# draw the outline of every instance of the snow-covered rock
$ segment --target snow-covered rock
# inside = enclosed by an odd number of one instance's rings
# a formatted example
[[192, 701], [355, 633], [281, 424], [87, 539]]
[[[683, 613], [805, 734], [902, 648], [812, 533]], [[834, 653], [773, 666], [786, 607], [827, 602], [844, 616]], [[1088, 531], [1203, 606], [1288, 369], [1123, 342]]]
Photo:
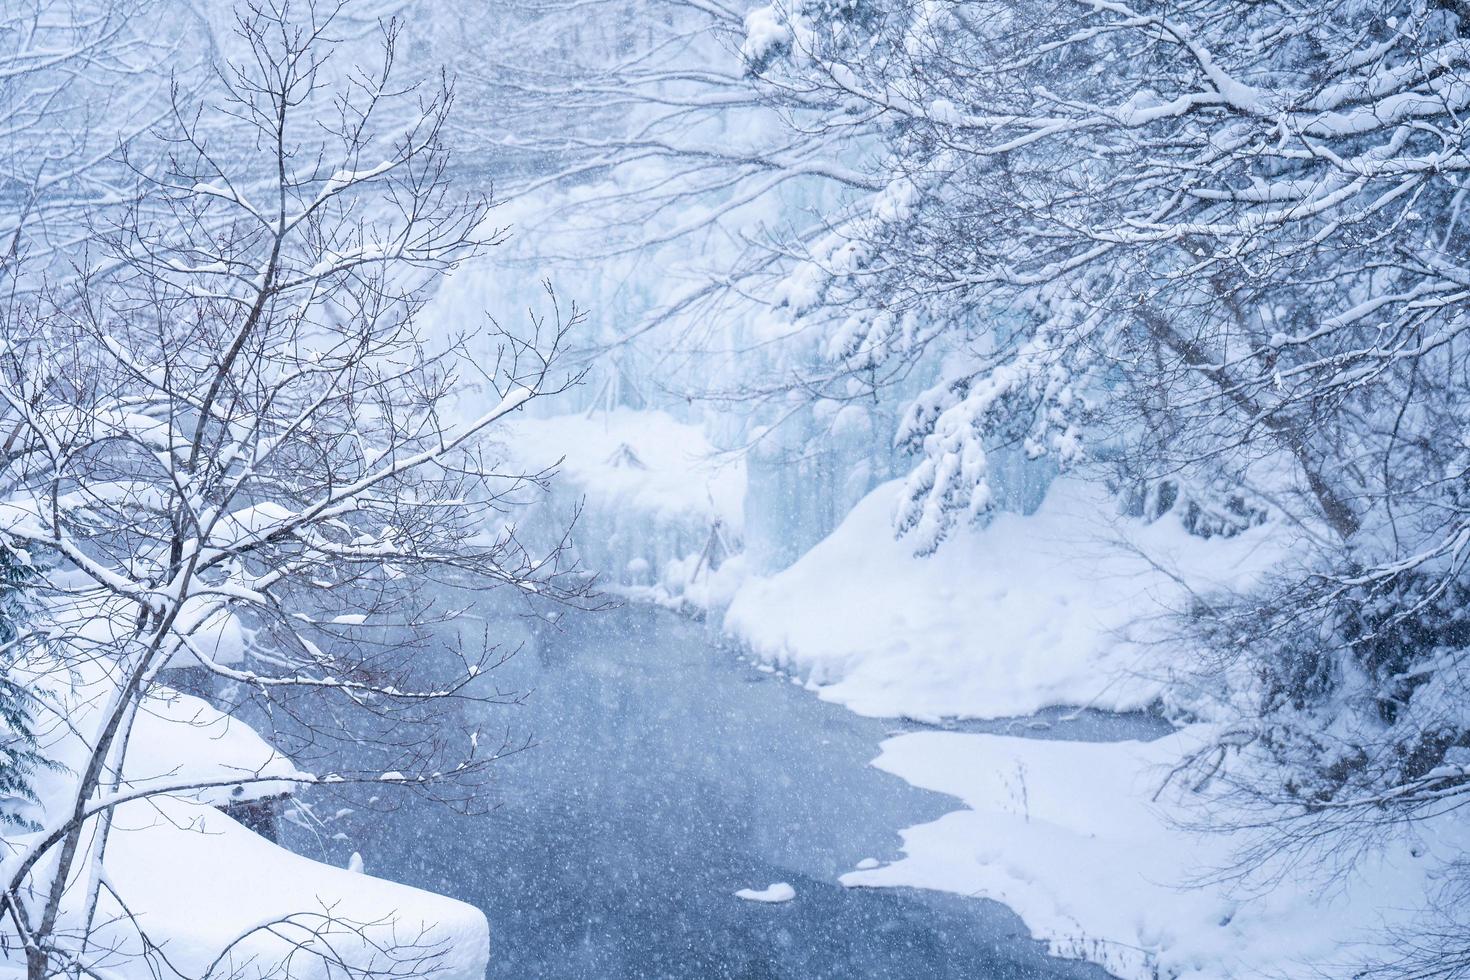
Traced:
[[135, 791], [189, 787], [171, 794], [218, 806], [283, 795], [311, 778], [246, 724], [223, 713], [196, 697], [161, 689], [141, 703], [125, 763], [126, 786]]

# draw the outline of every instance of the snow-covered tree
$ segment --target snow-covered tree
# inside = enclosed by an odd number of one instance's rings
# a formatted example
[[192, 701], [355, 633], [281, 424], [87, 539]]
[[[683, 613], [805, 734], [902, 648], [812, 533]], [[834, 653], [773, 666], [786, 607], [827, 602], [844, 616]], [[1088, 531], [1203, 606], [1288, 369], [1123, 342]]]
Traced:
[[[398, 25], [383, 24], [378, 61], [344, 66], [333, 61], [339, 5], [267, 3], [243, 9], [217, 78], [202, 104], [176, 84], [161, 144], [137, 151], [164, 161], [135, 171], [142, 192], [91, 227], [76, 277], [0, 307], [0, 426], [6, 434], [0, 518], [8, 547], [45, 557], [46, 571], [30, 586], [42, 641], [28, 645], [23, 666], [39, 706], [76, 733], [83, 748], [42, 796], [38, 825], [3, 861], [6, 950], [23, 950], [29, 977], [89, 975], [115, 951], [90, 944], [113, 810], [128, 800], [180, 787], [135, 787], [124, 768], [131, 729], [170, 667], [199, 668], [323, 740], [341, 737], [295, 709], [303, 692], [393, 721], [392, 768], [299, 776], [313, 784], [369, 780], [421, 789], [475, 779], [495, 759], [496, 746], [448, 727], [442, 707], [457, 700], [497, 700], [481, 676], [498, 658], [494, 648], [426, 656], [416, 647], [370, 643], [362, 629], [396, 624], [410, 630], [435, 618], [434, 577], [448, 576], [479, 589], [503, 587], [530, 600], [579, 601], [588, 584], [555, 550], [529, 554], [509, 514], [519, 489], [543, 476], [502, 470], [484, 436], [513, 411], [572, 382], [557, 362], [576, 311], [510, 330], [476, 322], [428, 339], [418, 321], [429, 288], [446, 270], [500, 241], [484, 200], [460, 198], [451, 182], [443, 135], [453, 96], [447, 84], [397, 81]], [[500, 357], [489, 362], [468, 356], [470, 340], [491, 331]]]
[[122, 159], [122, 151], [164, 118], [170, 75], [187, 85], [202, 61], [201, 45], [189, 41], [197, 12], [184, 5], [155, 0], [16, 0], [0, 9], [0, 203], [0, 285], [10, 288], [19, 258], [34, 266], [49, 256], [51, 273], [63, 272], [88, 233], [85, 226], [103, 209], [131, 200], [138, 192], [136, 176]]
[[1460, 616], [1467, 523], [1459, 500], [1467, 469], [1457, 421], [1466, 406], [1461, 204], [1466, 51], [1460, 14], [1444, 5], [1397, 3], [1278, 5], [1246, 3], [1028, 5], [999, 3], [800, 5], [751, 16], [768, 46], [747, 54], [772, 100], [811, 105], [814, 92], [840, 109], [833, 120], [882, 119], [884, 190], [858, 203], [806, 255], [820, 282], [816, 300], [794, 314], [828, 324], [836, 362], [860, 371], [909, 361], [932, 341], [954, 351], [935, 384], [914, 402], [898, 437], [917, 454], [897, 523], [923, 550], [937, 546], [952, 523], [988, 508], [987, 454], [1010, 442], [1068, 465], [1092, 452], [1136, 480], [1181, 482], [1220, 513], [1250, 522], [1241, 494], [1302, 530], [1305, 557], [1265, 595], [1236, 597], [1201, 619], [1223, 648], [1244, 648], [1260, 680], [1258, 714], [1231, 738], [1286, 765], [1277, 799], [1313, 815], [1339, 808], [1357, 822], [1376, 809], [1403, 816], [1470, 791], [1470, 775], [1451, 759], [1470, 733], [1457, 708], [1466, 643]]
[[12, 676], [10, 669], [27, 645], [32, 609], [29, 593], [37, 580], [37, 572], [30, 566], [29, 557], [4, 548], [0, 553], [0, 826], [31, 828], [30, 808], [37, 800], [31, 782], [38, 769], [46, 770], [49, 764], [38, 748], [33, 718], [34, 699], [21, 679]]

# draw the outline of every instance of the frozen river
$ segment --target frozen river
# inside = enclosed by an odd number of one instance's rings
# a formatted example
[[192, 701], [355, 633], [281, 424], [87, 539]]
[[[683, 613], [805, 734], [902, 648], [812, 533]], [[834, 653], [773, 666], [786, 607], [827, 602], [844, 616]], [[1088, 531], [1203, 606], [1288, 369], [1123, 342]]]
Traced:
[[[441, 807], [412, 800], [387, 815], [367, 812], [341, 820], [339, 848], [361, 850], [370, 872], [460, 898], [484, 910], [492, 926], [492, 977], [609, 980], [620, 978], [878, 978], [906, 980], [1102, 977], [1098, 970], [1046, 957], [1015, 916], [998, 904], [916, 891], [844, 889], [836, 879], [865, 858], [897, 858], [899, 828], [934, 819], [959, 805], [868, 767], [883, 738], [903, 726], [857, 716], [744, 662], [709, 638], [703, 627], [660, 610], [627, 608], [569, 617], [560, 628], [535, 630], [522, 652], [496, 671], [498, 684], [534, 692], [524, 707], [485, 708], [489, 726], [536, 737], [537, 746], [499, 762], [496, 811], [460, 817]], [[779, 882], [794, 886], [796, 898], [782, 905], [738, 900], [734, 892]]]

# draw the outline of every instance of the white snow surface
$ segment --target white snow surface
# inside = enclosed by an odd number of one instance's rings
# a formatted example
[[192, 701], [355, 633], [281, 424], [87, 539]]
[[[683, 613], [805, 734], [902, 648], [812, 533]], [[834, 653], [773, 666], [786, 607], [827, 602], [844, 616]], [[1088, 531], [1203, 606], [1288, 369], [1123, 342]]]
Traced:
[[[302, 980], [325, 980], [343, 972], [307, 950], [282, 963], [292, 940], [323, 952], [327, 941], [355, 975], [425, 976], [434, 980], [482, 980], [488, 963], [488, 926], [482, 912], [455, 900], [313, 861], [267, 841], [216, 809], [218, 805], [280, 795], [311, 779], [249, 726], [194, 697], [159, 687], [141, 703], [127, 745], [120, 795], [149, 794], [117, 806], [103, 861], [107, 881], [118, 897], [102, 890], [97, 918], [101, 930], [92, 947], [109, 950], [106, 974], [119, 980], [152, 980], [160, 964], [141, 958], [140, 927], [183, 976], [204, 976], [216, 957], [224, 957], [212, 974], [251, 980], [288, 976]], [[8, 833], [0, 873], [9, 874], [53, 824], [69, 813], [78, 772], [87, 758], [84, 741], [93, 739], [115, 678], [95, 661], [68, 673], [43, 671], [42, 678], [72, 677], [73, 684], [45, 683], [39, 696], [51, 708], [40, 716], [37, 733], [46, 755], [66, 769], [38, 774], [34, 784], [39, 800], [26, 814], [43, 826], [38, 832]], [[79, 900], [62, 904], [60, 929], [74, 929], [84, 913]], [[98, 839], [89, 834], [76, 866], [89, 876]], [[17, 949], [9, 923], [0, 924], [0, 939]], [[76, 879], [67, 895], [80, 900], [88, 890]], [[12, 964], [0, 955], [0, 976]]]
[[741, 889], [735, 892], [735, 897], [748, 901], [760, 903], [775, 904], [789, 902], [796, 897], [795, 889], [789, 883], [780, 882], [774, 883], [763, 889]]
[[[171, 963], [186, 976], [198, 976], [224, 950], [229, 967], [219, 972], [247, 980], [284, 976], [307, 980], [339, 976], [319, 955], [295, 952], [286, 971], [282, 960], [291, 950], [285, 937], [325, 953], [326, 945], [364, 975], [423, 976], [437, 980], [483, 980], [489, 956], [488, 926], [482, 913], [464, 903], [356, 872], [321, 864], [272, 844], [208, 805], [171, 796], [121, 806], [106, 861], [110, 880], [156, 942], [163, 939]], [[110, 927], [119, 946], [134, 949], [137, 935], [123, 922]], [[130, 959], [119, 975], [146, 975], [142, 962]], [[285, 921], [276, 934], [262, 927], [275, 920]]]
[[[1151, 524], [1119, 518], [1106, 493], [1065, 477], [1055, 482], [1035, 515], [1000, 513], [986, 526], [960, 529], [931, 557], [915, 557], [908, 542], [894, 539], [891, 520], [898, 484], [882, 484], [861, 501], [835, 531], [790, 567], [770, 577], [747, 579], [724, 616], [725, 631], [760, 657], [806, 677], [821, 696], [865, 715], [922, 719], [1019, 716], [1054, 705], [1083, 705], [1116, 711], [1143, 708], [1163, 693], [1167, 680], [1166, 651], [1145, 642], [1160, 616], [1181, 607], [1186, 593], [1174, 576], [1207, 593], [1213, 584], [1242, 583], [1282, 558], [1283, 536], [1262, 527], [1231, 538], [1193, 538], [1169, 515]], [[1135, 546], [1165, 567], [1166, 573], [1138, 555]]]
[[172, 794], [216, 806], [289, 794], [308, 776], [246, 724], [222, 713], [199, 698], [160, 688], [141, 703], [125, 763], [127, 789], [146, 792], [187, 786]]
[[[1214, 818], [1230, 817], [1229, 804], [1169, 790], [1152, 799], [1169, 767], [1208, 733], [1202, 725], [1150, 742], [1082, 742], [946, 732], [916, 732], [887, 740], [875, 765], [917, 786], [959, 797], [967, 807], [903, 832], [905, 858], [882, 867], [851, 872], [841, 879], [848, 886], [920, 887], [997, 900], [1012, 908], [1055, 954], [1091, 959], [1125, 980], [1223, 980], [1246, 977], [1312, 978], [1350, 975], [1352, 957], [1384, 934], [1407, 934], [1434, 875], [1470, 843], [1470, 830], [1451, 813], [1420, 825], [1413, 840], [1400, 840], [1365, 858], [1351, 876], [1328, 887], [1307, 866], [1292, 866], [1262, 895], [1202, 879], [1228, 864], [1244, 833], [1198, 833], [1183, 828], [1207, 806]], [[1257, 883], [1284, 867], [1270, 864], [1252, 882]]]

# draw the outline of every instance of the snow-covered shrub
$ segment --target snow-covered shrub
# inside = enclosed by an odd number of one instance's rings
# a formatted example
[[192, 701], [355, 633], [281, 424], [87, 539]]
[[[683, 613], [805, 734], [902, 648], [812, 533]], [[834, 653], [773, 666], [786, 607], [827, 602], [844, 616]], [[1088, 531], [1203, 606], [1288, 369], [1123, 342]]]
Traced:
[[1232, 536], [1266, 523], [1270, 516], [1270, 508], [1237, 486], [1197, 488], [1175, 478], [1165, 478], [1134, 487], [1131, 493], [1124, 494], [1122, 505], [1125, 513], [1150, 521], [1162, 519], [1167, 515], [1177, 519], [1190, 534], [1206, 539], [1218, 536]]
[[1349, 568], [1311, 578], [1286, 591], [1269, 591], [1210, 610], [1200, 625], [1223, 645], [1227, 637], [1239, 644], [1239, 657], [1258, 677], [1253, 700], [1245, 705], [1251, 739], [1273, 766], [1256, 772], [1240, 789], [1259, 800], [1293, 805], [1293, 822], [1370, 826], [1417, 814], [1442, 812], [1470, 790], [1470, 712], [1465, 699], [1470, 632], [1470, 585], [1419, 572], [1362, 582], [1362, 570]]

